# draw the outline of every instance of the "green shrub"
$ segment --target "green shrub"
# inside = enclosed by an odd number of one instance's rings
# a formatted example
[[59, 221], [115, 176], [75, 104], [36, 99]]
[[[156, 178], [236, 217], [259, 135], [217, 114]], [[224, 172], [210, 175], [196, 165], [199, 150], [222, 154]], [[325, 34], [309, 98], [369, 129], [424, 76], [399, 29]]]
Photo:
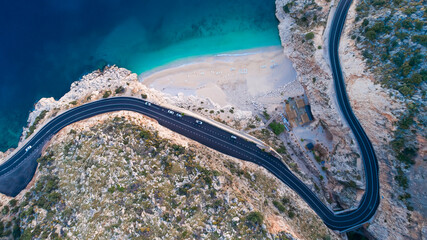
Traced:
[[32, 125], [33, 126], [30, 126], [29, 130], [26, 137], [28, 137], [33, 133], [36, 128], [36, 127], [41, 120], [45, 117], [48, 111], [47, 110], [43, 110], [39, 115], [40, 116], [37, 116]]
[[245, 221], [248, 227], [253, 228], [259, 226], [263, 223], [264, 218], [262, 214], [259, 212], [255, 211], [250, 213], [246, 216], [246, 217]]
[[37, 160], [38, 164], [39, 162], [39, 167], [43, 167], [51, 164], [53, 160], [52, 155], [53, 154], [50, 154], [43, 156], [38, 159]]
[[414, 7], [410, 8], [406, 8], [403, 12], [407, 15], [410, 15], [416, 12], [418, 10]]
[[370, 30], [365, 33], [365, 37], [371, 41], [375, 40], [376, 38], [376, 32], [375, 32], [371, 30]]
[[405, 19], [401, 22], [403, 28], [404, 28], [409, 30], [413, 28], [414, 26], [411, 20], [407, 18]]
[[411, 114], [407, 114], [407, 115], [401, 118], [397, 124], [398, 126], [398, 128], [405, 129], [409, 129], [410, 125], [411, 127], [414, 122], [413, 117], [413, 115]]
[[368, 19], [364, 19], [362, 23], [362, 26], [367, 27], [365, 26], [369, 25], [369, 20]]
[[406, 193], [402, 195], [400, 195], [398, 196], [399, 200], [404, 201], [411, 198], [411, 194], [407, 193]]
[[412, 41], [420, 44], [426, 47], [427, 47], [427, 35], [415, 35], [411, 37], [411, 39]]
[[273, 121], [273, 122], [269, 124], [269, 126], [276, 135], [280, 135], [285, 130], [285, 126], [283, 124], [279, 123], [278, 123], [275, 121]]
[[183, 187], [178, 188], [177, 193], [179, 195], [184, 196], [182, 195], [187, 195], [189, 190], [193, 187], [192, 186], [190, 183], [187, 183], [182, 186]]
[[119, 86], [115, 91], [116, 94], [124, 93], [125, 92], [125, 88], [121, 86]]
[[283, 197], [281, 201], [282, 203], [282, 204], [286, 205], [290, 203], [290, 201], [287, 197]]
[[21, 230], [19, 226], [19, 224], [15, 223], [13, 227], [12, 233], [13, 239], [19, 239], [21, 235]]
[[357, 184], [352, 180], [348, 181], [350, 182], [342, 182], [344, 186], [352, 188], [357, 188]]
[[419, 31], [422, 30], [423, 26], [424, 26], [424, 22], [421, 21], [417, 19], [415, 21], [415, 29]]
[[273, 204], [279, 211], [283, 213], [286, 209], [281, 203], [275, 200], [274, 199]]
[[285, 13], [289, 13], [290, 11], [289, 6], [290, 8], [290, 4], [288, 2], [287, 4], [283, 6], [283, 10]]
[[404, 189], [407, 189], [408, 187], [408, 180], [403, 171], [399, 166], [397, 169], [397, 175], [395, 177], [396, 182], [397, 180], [398, 185]]
[[409, 85], [405, 85], [403, 86], [402, 86], [398, 88], [399, 92], [403, 94], [405, 96], [410, 96], [415, 92], [415, 88], [413, 86]]
[[370, 29], [370, 30], [381, 33], [386, 32], [388, 29], [389, 28], [385, 26], [384, 22], [380, 21], [381, 22], [376, 22]]
[[408, 83], [418, 85], [422, 83], [423, 81], [422, 75], [417, 73], [414, 73], [407, 81]]
[[151, 139], [153, 136], [151, 132], [146, 130], [141, 130], [139, 134], [140, 137], [144, 139]]
[[283, 145], [282, 145], [278, 148], [276, 148], [276, 151], [281, 154], [286, 154], [287, 152], [286, 147]]
[[384, 0], [373, 0], [373, 3], [372, 1], [373, 6], [378, 7], [384, 6], [383, 5], [387, 2]]
[[13, 199], [9, 201], [9, 205], [12, 207], [16, 206], [17, 202], [17, 200], [15, 199]]
[[182, 145], [173, 144], [172, 147], [173, 150], [175, 155], [178, 156], [185, 153], [185, 147], [181, 146]]
[[107, 98], [111, 95], [111, 91], [105, 91], [104, 96], [103, 94], [103, 98]]
[[314, 33], [312, 32], [310, 32], [306, 34], [305, 37], [306, 40], [310, 40], [314, 38]]
[[405, 60], [405, 54], [403, 52], [399, 52], [397, 53], [393, 56], [392, 61], [395, 65], [399, 67], [402, 66]]
[[263, 116], [268, 120], [271, 118], [269, 114], [268, 114], [266, 110], [263, 111]]
[[50, 193], [49, 193], [48, 197], [47, 197], [51, 204], [56, 204], [61, 198], [61, 194], [57, 192], [52, 192]]
[[125, 188], [119, 185], [117, 185], [116, 188], [119, 192], [124, 192], [125, 190]]
[[108, 188], [108, 192], [110, 193], [114, 193], [115, 191], [115, 186], [110, 186], [112, 187]]
[[7, 215], [9, 213], [9, 209], [10, 210], [8, 206], [4, 206], [2, 210], [2, 214], [5, 215]]
[[404, 150], [399, 153], [398, 152], [397, 159], [400, 161], [408, 165], [411, 164], [411, 165], [416, 163], [415, 162], [414, 159], [417, 154], [417, 149], [415, 149], [411, 147], [406, 147]]

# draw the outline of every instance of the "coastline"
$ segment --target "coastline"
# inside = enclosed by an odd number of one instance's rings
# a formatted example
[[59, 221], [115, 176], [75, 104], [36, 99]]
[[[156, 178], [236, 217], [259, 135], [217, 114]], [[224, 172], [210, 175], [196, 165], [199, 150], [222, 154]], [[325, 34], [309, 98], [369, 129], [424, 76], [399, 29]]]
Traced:
[[142, 72], [138, 74], [138, 80], [142, 77], [147, 77], [158, 72], [172, 68], [180, 67], [193, 64], [195, 63], [202, 62], [209, 58], [233, 57], [253, 55], [259, 53], [271, 51], [275, 51], [280, 49], [284, 50], [281, 45], [272, 45], [270, 46], [266, 46], [253, 48], [236, 50], [216, 53], [212, 54], [206, 54], [202, 55], [179, 58], [170, 62], [153, 68]]
[[[160, 92], [166, 97], [174, 100], [180, 102], [179, 99], [196, 97], [198, 99], [203, 99], [210, 100], [211, 104], [221, 108], [226, 107], [236, 107], [245, 111], [258, 112], [265, 108], [269, 109], [271, 104], [279, 102], [285, 96], [291, 97], [302, 93], [303, 89], [296, 79], [296, 73], [292, 66], [292, 62], [283, 54], [283, 48], [280, 46], [269, 46], [256, 48], [239, 50], [215, 54], [180, 59], [138, 75], [138, 82], [146, 86], [146, 88]], [[232, 77], [225, 78], [222, 76], [211, 75], [208, 79], [191, 79], [191, 81], [186, 81], [183, 77], [187, 72], [206, 71], [211, 68], [215, 68], [220, 64], [220, 68], [230, 70], [230, 66], [234, 64], [245, 66], [248, 72], [243, 74], [239, 73]], [[48, 105], [56, 101], [52, 98], [42, 98], [34, 104], [35, 107], [27, 118], [27, 126], [24, 126], [24, 132], [16, 146], [18, 146], [23, 142], [26, 129], [33, 124], [33, 122], [39, 111], [37, 105]], [[258, 71], [263, 62], [267, 63], [272, 61], [271, 56], [278, 60], [284, 61], [269, 65], [274, 68], [266, 67], [264, 73]], [[172, 84], [165, 84], [162, 76], [172, 74], [182, 75], [176, 77], [176, 81]], [[7, 155], [15, 148], [10, 148], [0, 154], [0, 158], [7, 158]], [[93, 73], [85, 73], [77, 82], [81, 81]], [[289, 76], [281, 76], [285, 72], [290, 72]], [[261, 81], [264, 88], [257, 87]], [[73, 100], [69, 99], [64, 101], [68, 103]], [[169, 91], [162, 90], [161, 88], [168, 88]], [[98, 83], [91, 83], [95, 86]], [[70, 88], [73, 88], [74, 82]], [[72, 98], [78, 98], [77, 95]], [[201, 84], [197, 85], [200, 80]], [[153, 84], [157, 86], [149, 86]], [[184, 91], [186, 87], [188, 90]], [[58, 101], [62, 102], [60, 98]], [[256, 99], [257, 104], [254, 103]]]
[[[229, 105], [234, 105], [246, 110], [255, 110], [249, 105], [254, 101], [265, 103], [267, 95], [269, 99], [268, 102], [272, 102], [271, 97], [277, 96], [279, 92], [282, 97], [287, 86], [296, 80], [296, 72], [293, 67], [291, 62], [283, 53], [283, 48], [279, 46], [264, 47], [234, 51], [198, 57], [185, 58], [143, 73], [138, 76], [138, 80], [149, 88], [153, 88], [164, 93], [174, 96], [184, 95], [185, 96], [196, 96], [204, 98], [208, 98], [213, 102], [223, 107]], [[292, 92], [297, 93], [302, 91], [289, 91], [286, 95], [293, 96]]]
[[[203, 2], [191, 0], [184, 4], [173, 1], [134, 1], [125, 5], [117, 5], [116, 1], [108, 1], [93, 8], [104, 9], [95, 19], [91, 7], [84, 7], [87, 3], [81, 5], [77, 4], [63, 13], [63, 17], [68, 17], [72, 26], [63, 22], [53, 21], [58, 13], [55, 4], [43, 6], [46, 14], [40, 15], [38, 19], [43, 23], [44, 30], [50, 40], [46, 42], [45, 35], [39, 34], [37, 21], [24, 21], [14, 13], [9, 21], [14, 22], [20, 27], [13, 27], [4, 20], [4, 26], [11, 34], [5, 36], [3, 47], [4, 52], [3, 75], [0, 87], [0, 98], [3, 105], [0, 104], [0, 129], [3, 133], [0, 139], [0, 151], [5, 151], [10, 147], [15, 147], [27, 119], [29, 111], [33, 111], [34, 104], [41, 98], [53, 96], [57, 99], [67, 92], [71, 83], [99, 68], [115, 65], [128, 69], [138, 74], [190, 56], [202, 56], [249, 48], [275, 45], [280, 46], [280, 40], [277, 33], [277, 20], [274, 15], [274, 2], [266, 3], [258, 1], [231, 1]], [[165, 6], [173, 7], [174, 11], [169, 11], [165, 14]], [[29, 17], [34, 11], [29, 11], [23, 17]], [[19, 7], [19, 3], [9, 5]], [[22, 9], [24, 13], [30, 9]], [[61, 11], [67, 9], [64, 5]], [[32, 8], [37, 9], [36, 3]], [[13, 17], [18, 21], [12, 21]]]

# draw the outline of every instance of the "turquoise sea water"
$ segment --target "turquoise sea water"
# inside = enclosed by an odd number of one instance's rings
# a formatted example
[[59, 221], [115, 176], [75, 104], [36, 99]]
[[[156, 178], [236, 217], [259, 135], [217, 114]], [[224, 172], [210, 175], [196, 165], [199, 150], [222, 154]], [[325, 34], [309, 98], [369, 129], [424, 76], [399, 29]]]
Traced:
[[33, 104], [43, 97], [52, 97], [58, 98], [68, 91], [71, 83], [83, 75], [107, 64], [113, 64], [130, 69], [137, 74], [182, 58], [267, 46], [280, 45], [275, 14], [274, 0], [156, 0], [122, 1], [117, 0], [89, 1], [82, 0], [64, 1], [49, 0], [31, 1], [1, 1], [0, 9], [0, 151], [16, 146], [23, 127], [26, 123], [29, 111], [33, 109]]

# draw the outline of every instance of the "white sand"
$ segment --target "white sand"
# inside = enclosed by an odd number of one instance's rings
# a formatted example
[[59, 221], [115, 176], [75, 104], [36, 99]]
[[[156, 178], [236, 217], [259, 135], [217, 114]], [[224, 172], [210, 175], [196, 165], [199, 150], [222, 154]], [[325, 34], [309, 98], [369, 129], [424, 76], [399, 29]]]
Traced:
[[[273, 97], [275, 102], [277, 97], [283, 98], [286, 85], [295, 85], [290, 83], [296, 79], [296, 72], [292, 66], [292, 62], [284, 56], [283, 51], [281, 47], [268, 47], [248, 50], [227, 54], [222, 54], [214, 56], [195, 58], [175, 63], [157, 70], [142, 74], [139, 78], [144, 84], [150, 87], [172, 95], [177, 95], [182, 92], [185, 95], [194, 95], [209, 98], [214, 102], [222, 106], [229, 105], [229, 104], [243, 107], [255, 101], [259, 102], [263, 99], [270, 103]], [[277, 99], [279, 103], [281, 99]]]

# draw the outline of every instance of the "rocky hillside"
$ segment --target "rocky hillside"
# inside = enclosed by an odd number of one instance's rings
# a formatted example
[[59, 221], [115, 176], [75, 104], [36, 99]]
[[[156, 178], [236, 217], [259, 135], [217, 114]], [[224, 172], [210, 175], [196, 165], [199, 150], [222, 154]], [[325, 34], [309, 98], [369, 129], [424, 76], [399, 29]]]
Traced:
[[[413, 203], [418, 201], [425, 202], [425, 178], [423, 170], [411, 170], [398, 160], [410, 159], [421, 169], [425, 169], [425, 161], [421, 160], [425, 154], [425, 136], [422, 136], [424, 127], [422, 111], [423, 105], [414, 105], [415, 101], [407, 101], [396, 90], [388, 88], [377, 73], [381, 72], [380, 67], [391, 68], [389, 64], [370, 61], [363, 50], [367, 48], [372, 58], [379, 59], [379, 52], [384, 52], [372, 41], [360, 34], [372, 30], [385, 19], [394, 14], [396, 19], [408, 22], [408, 15], [413, 21], [412, 36], [419, 34], [416, 25], [424, 25], [423, 9], [417, 1], [405, 5], [402, 1], [355, 1], [351, 6], [340, 45], [340, 55], [350, 101], [354, 111], [374, 145], [380, 164], [380, 177], [382, 201], [376, 218], [365, 230], [378, 239], [421, 239], [426, 237], [427, 230], [425, 226], [426, 219], [425, 204]], [[310, 100], [313, 104], [313, 113], [331, 129], [335, 141], [340, 142], [341, 155], [351, 155], [358, 151], [348, 130], [342, 130], [346, 124], [339, 117], [340, 115], [335, 102], [331, 74], [328, 65], [327, 47], [328, 37], [328, 25], [333, 15], [337, 1], [296, 1], [278, 0], [276, 15], [280, 21], [279, 30], [285, 52], [294, 63], [299, 75], [298, 78], [309, 93]], [[425, 61], [418, 61], [419, 54], [423, 55], [422, 42], [413, 40], [408, 30], [400, 29], [407, 34], [397, 46], [412, 48], [415, 56], [407, 56], [403, 61], [409, 61], [413, 58], [412, 64], [418, 65], [410, 71], [412, 75], [422, 74], [422, 70], [425, 66]], [[387, 32], [376, 31], [375, 37], [381, 42], [394, 39], [395, 30]], [[403, 127], [405, 134], [412, 133], [412, 138], [407, 140], [403, 137], [396, 138]], [[336, 159], [337, 164], [353, 167], [350, 160]], [[328, 176], [333, 179], [340, 175], [337, 171]], [[422, 89], [425, 84], [421, 83], [410, 85]], [[420, 200], [411, 200], [411, 194], [420, 196]], [[414, 90], [412, 98], [420, 100]], [[412, 9], [410, 14], [404, 14], [407, 8]], [[401, 88], [406, 83], [396, 83]], [[416, 118], [411, 112], [419, 113]], [[401, 150], [396, 153], [396, 145]]]
[[330, 239], [339, 237], [328, 229], [309, 207], [291, 190], [269, 173], [253, 164], [240, 161], [216, 152], [160, 126], [155, 121], [138, 114], [127, 112], [118, 112], [94, 117], [68, 126], [55, 136], [45, 148], [33, 185], [27, 191], [8, 203], [4, 202], [2, 213], [3, 236], [8, 234], [19, 235], [24, 239], [38, 238], [43, 239], [137, 238], [156, 239], [206, 239], [228, 239], [240, 237], [258, 239], [323, 239]]
[[[355, 7], [355, 16], [351, 21], [353, 29], [347, 33], [351, 36], [353, 45], [361, 55], [370, 73], [375, 76], [373, 80], [389, 90], [391, 96], [407, 105], [400, 114], [390, 143], [396, 159], [393, 163], [395, 169], [399, 172], [405, 172], [397, 181], [406, 194], [410, 193], [414, 194], [421, 189], [414, 190], [411, 183], [419, 185], [415, 188], [419, 188], [420, 183], [417, 178], [423, 177], [409, 167], [415, 164], [417, 168], [426, 169], [427, 166], [423, 160], [427, 151], [426, 144], [426, 114], [424, 110], [426, 104], [425, 95], [427, 74], [425, 57], [427, 53], [427, 43], [425, 33], [427, 29], [426, 22], [426, 13], [425, 2], [421, 1], [384, 1], [358, 2]], [[427, 201], [426, 195], [422, 199], [413, 201], [404, 201], [409, 209], [413, 209], [413, 205], [418, 205], [424, 214], [427, 214], [427, 205], [420, 203]], [[409, 177], [407, 180], [406, 175], [418, 175], [418, 177]]]
[[[427, 200], [425, 179], [426, 161], [424, 161], [426, 151], [425, 118], [423, 109], [426, 105], [421, 93], [425, 87], [425, 79], [418, 82], [412, 82], [407, 79], [422, 77], [426, 62], [421, 60], [426, 53], [426, 46], [412, 39], [420, 34], [420, 25], [425, 26], [425, 18], [421, 2], [406, 1], [358, 1], [351, 7], [347, 21], [347, 27], [341, 45], [341, 56], [346, 59], [344, 64], [346, 76], [350, 85], [349, 93], [353, 108], [361, 108], [357, 113], [368, 134], [378, 147], [376, 151], [382, 155], [381, 170], [382, 196], [390, 201], [383, 201], [377, 220], [370, 228], [379, 236], [416, 239], [425, 238], [427, 229], [419, 226], [425, 225], [427, 213], [427, 208], [425, 204]], [[388, 58], [396, 60], [402, 52], [406, 52], [401, 67]], [[387, 221], [392, 215], [399, 223], [400, 228], [393, 229], [396, 223]], [[404, 93], [406, 88], [412, 88], [411, 94]], [[371, 35], [370, 31], [375, 31], [375, 40]], [[357, 71], [355, 65], [366, 71]], [[376, 107], [367, 108], [368, 102]], [[410, 24], [408, 28], [398, 26]], [[377, 97], [367, 97], [375, 94]]]
[[329, 15], [331, 3], [322, 1], [288, 1], [276, 1], [276, 15], [280, 22], [279, 31], [285, 55], [291, 59], [297, 72], [297, 78], [303, 86], [307, 94], [315, 120], [312, 125], [321, 125], [332, 137], [332, 151], [323, 159], [326, 163], [322, 171], [327, 176], [327, 180], [322, 182], [332, 207], [342, 207], [347, 208], [357, 205], [357, 199], [363, 194], [364, 184], [364, 176], [356, 143], [345, 121], [340, 118], [340, 113], [334, 97], [333, 83], [328, 64], [324, 57], [326, 52], [323, 42]]

